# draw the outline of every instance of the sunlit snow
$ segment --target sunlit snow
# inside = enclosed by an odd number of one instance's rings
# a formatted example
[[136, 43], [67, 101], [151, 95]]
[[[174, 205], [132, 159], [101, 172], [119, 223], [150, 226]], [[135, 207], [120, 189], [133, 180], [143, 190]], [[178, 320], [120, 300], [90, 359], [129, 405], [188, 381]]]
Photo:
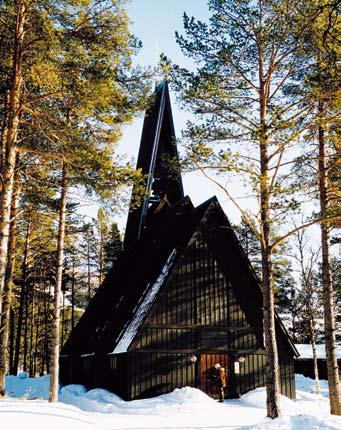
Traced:
[[341, 430], [341, 417], [330, 416], [327, 385], [326, 381], [321, 381], [322, 395], [313, 394], [314, 381], [296, 374], [297, 397], [295, 401], [281, 396], [282, 416], [274, 421], [265, 417], [265, 388], [258, 388], [235, 400], [227, 400], [222, 404], [210, 398], [198, 389], [185, 387], [155, 398], [126, 402], [114, 394], [102, 389], [87, 390], [81, 385], [71, 385], [61, 388], [58, 403], [48, 403], [48, 393], [49, 377], [29, 378], [24, 374], [15, 377], [10, 375], [6, 381], [7, 393], [5, 398], [0, 401], [1, 428], [45, 430], [163, 430], [233, 430]]

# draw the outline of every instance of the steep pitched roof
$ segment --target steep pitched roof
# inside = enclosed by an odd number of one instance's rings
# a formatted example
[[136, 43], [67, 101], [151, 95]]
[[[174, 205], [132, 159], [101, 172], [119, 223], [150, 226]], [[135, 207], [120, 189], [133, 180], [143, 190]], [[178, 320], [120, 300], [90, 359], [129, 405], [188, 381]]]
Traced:
[[189, 198], [185, 198], [176, 205], [171, 206], [165, 205], [158, 211], [151, 216], [134, 248], [123, 252], [119, 257], [117, 262], [108, 275], [74, 329], [62, 350], [61, 354], [79, 353], [84, 354], [91, 353], [95, 351], [112, 351], [114, 341], [134, 316], [139, 302], [145, 295], [149, 287], [153, 284], [160, 274], [161, 269], [167, 259], [174, 248], [181, 249], [195, 227], [189, 214], [193, 208]]
[[[215, 223], [219, 228], [215, 230], [213, 235], [210, 235], [209, 244], [214, 256], [221, 268], [225, 267], [225, 271], [232, 283], [239, 287], [234, 289], [240, 303], [246, 312], [248, 307], [257, 307], [262, 313], [263, 305], [263, 299], [261, 283], [257, 276], [226, 215], [215, 197], [213, 201], [214, 211], [214, 216], [218, 217]], [[276, 335], [281, 337], [282, 339], [292, 351], [294, 356], [298, 357], [299, 353], [295, 346], [293, 341], [277, 312], [275, 310], [275, 317]], [[247, 288], [247, 295], [245, 299], [247, 285], [251, 285], [252, 288]], [[219, 252], [217, 245], [219, 243]], [[212, 219], [208, 224], [212, 223]]]
[[[73, 352], [80, 354], [88, 354], [98, 351], [118, 353], [127, 352], [141, 331], [155, 300], [169, 278], [188, 243], [200, 232], [211, 231], [206, 236], [209, 247], [220, 268], [235, 286], [234, 290], [240, 304], [246, 314], [250, 305], [259, 309], [256, 324], [262, 319], [262, 294], [259, 282], [227, 218], [215, 197], [213, 197], [195, 209], [189, 199], [185, 198], [181, 203], [172, 207], [166, 206], [159, 213], [152, 215], [152, 221], [145, 229], [133, 252], [123, 253], [117, 265], [110, 273], [104, 283], [100, 288], [63, 349], [62, 354], [69, 354]], [[294, 355], [299, 355], [280, 319], [276, 316], [276, 331], [292, 350]]]
[[[186, 234], [186, 239], [180, 248], [174, 247], [169, 253], [155, 281], [147, 286], [144, 296], [140, 300], [130, 320], [126, 322], [124, 328], [116, 340], [113, 353], [127, 352], [140, 332], [161, 289], [166, 283], [170, 273], [174, 270], [177, 262], [186, 246], [199, 231], [211, 230], [210, 235], [206, 235], [209, 247], [222, 270], [235, 287], [234, 291], [245, 313], [249, 314], [248, 307], [259, 308], [258, 318], [262, 319], [262, 292], [259, 281], [234, 231], [216, 197], [212, 197], [201, 205], [191, 210], [187, 215], [192, 219], [191, 234]], [[292, 351], [295, 356], [300, 355], [277, 313], [276, 315], [276, 332]], [[177, 231], [173, 229], [173, 236], [177, 237]], [[214, 227], [212, 236], [212, 225]]]
[[[135, 210], [131, 208], [128, 218], [125, 239], [125, 249], [99, 289], [61, 351], [61, 355], [76, 354], [87, 354], [95, 352], [124, 352], [128, 350], [141, 330], [150, 310], [160, 291], [166, 283], [184, 249], [198, 231], [211, 230], [207, 238], [208, 244], [218, 264], [232, 282], [237, 285], [236, 292], [241, 304], [246, 308], [250, 303], [262, 312], [262, 295], [259, 282], [239, 243], [227, 218], [215, 197], [195, 208], [188, 197], [184, 198], [180, 172], [171, 172], [165, 158], [178, 160], [173, 122], [167, 83], [162, 83], [155, 92], [155, 103], [146, 113], [137, 165], [146, 175], [145, 190], [146, 197], [141, 207]], [[287, 341], [294, 354], [298, 354], [279, 318], [276, 318], [276, 330]], [[247, 289], [247, 301], [245, 295], [247, 285], [252, 287]]]

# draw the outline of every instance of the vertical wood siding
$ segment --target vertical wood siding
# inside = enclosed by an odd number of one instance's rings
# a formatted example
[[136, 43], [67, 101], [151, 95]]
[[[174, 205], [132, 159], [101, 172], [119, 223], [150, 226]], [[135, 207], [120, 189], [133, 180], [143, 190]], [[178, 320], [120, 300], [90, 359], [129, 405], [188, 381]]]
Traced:
[[154, 310], [150, 323], [157, 325], [195, 325], [200, 326], [245, 328], [249, 327], [245, 314], [237, 299], [233, 288], [219, 268], [217, 263], [205, 242], [201, 236], [191, 243], [182, 257], [162, 297], [157, 305], [157, 311]]
[[[245, 313], [245, 302], [242, 307], [235, 291], [238, 285], [233, 286], [219, 267], [202, 236], [198, 235], [189, 245], [180, 259], [177, 266], [154, 306], [144, 328], [134, 348], [136, 352], [129, 354], [129, 366], [131, 377], [131, 398], [141, 398], [168, 392], [177, 387], [188, 385], [200, 388], [215, 398], [217, 396], [213, 381], [208, 376], [216, 362], [220, 360], [227, 368], [228, 379], [227, 396], [235, 397], [265, 384], [265, 358], [263, 346], [262, 323], [260, 318], [257, 326], [251, 326]], [[290, 379], [291, 372], [288, 363], [283, 363], [283, 381]], [[240, 364], [240, 374], [234, 374], [234, 363], [241, 355], [246, 360]], [[292, 396], [291, 385], [285, 382], [283, 386], [287, 395]], [[197, 361], [194, 366], [190, 360], [191, 355], [196, 355]], [[253, 312], [251, 302], [249, 313]], [[261, 314], [257, 309], [257, 316]]]
[[155, 396], [169, 392], [176, 388], [180, 388], [186, 386], [196, 387], [195, 368], [191, 363], [191, 354], [142, 353], [136, 352], [129, 354], [129, 366], [131, 378], [130, 381], [130, 398], [135, 399]]
[[[204, 240], [202, 233], [196, 235], [184, 251], [166, 284], [160, 291], [142, 330], [131, 346], [128, 353], [107, 356], [107, 361], [92, 357], [79, 358], [78, 366], [73, 366], [73, 375], [77, 380], [72, 382], [88, 381], [87, 387], [95, 382], [128, 400], [156, 396], [184, 386], [197, 387], [213, 397], [217, 397], [217, 390], [211, 375], [214, 365], [217, 361], [226, 368], [228, 383], [226, 391], [227, 397], [237, 397], [257, 387], [265, 385], [265, 360], [261, 309], [250, 298], [254, 297], [253, 284], [247, 284], [245, 275], [240, 279], [229, 276], [229, 266], [223, 266], [223, 260], [218, 263], [206, 242], [212, 245], [212, 241], [207, 241], [207, 232]], [[279, 336], [282, 393], [294, 399], [295, 393], [293, 358], [284, 346], [283, 337]], [[198, 359], [194, 365], [191, 361], [192, 355]], [[239, 367], [239, 373], [235, 373], [235, 362]], [[240, 356], [245, 360], [239, 363]]]

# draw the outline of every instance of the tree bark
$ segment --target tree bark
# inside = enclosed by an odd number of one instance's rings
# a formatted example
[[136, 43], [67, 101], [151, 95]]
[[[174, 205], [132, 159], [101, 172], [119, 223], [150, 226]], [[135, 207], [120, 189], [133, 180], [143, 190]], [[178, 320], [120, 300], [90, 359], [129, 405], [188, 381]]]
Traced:
[[4, 157], [1, 170], [0, 209], [0, 319], [2, 315], [2, 299], [5, 283], [10, 225], [10, 217], [14, 177], [17, 148], [17, 137], [19, 125], [21, 101], [22, 79], [22, 68], [24, 39], [25, 35], [26, 11], [25, 2], [20, 1], [17, 7], [17, 19], [14, 46], [14, 51], [12, 69], [12, 77], [10, 86], [7, 116], [7, 126], [5, 144], [5, 148], [2, 148], [2, 153]]
[[[341, 391], [336, 349], [337, 349], [336, 336], [336, 324], [334, 310], [334, 297], [332, 277], [330, 247], [329, 226], [322, 222], [321, 227], [322, 261], [323, 304], [324, 310], [324, 318], [325, 340], [326, 358], [329, 389], [330, 403], [331, 414], [337, 415], [341, 415]], [[324, 128], [321, 124], [318, 129], [319, 151], [319, 159], [318, 163], [319, 171], [319, 188], [320, 206], [322, 215], [326, 214], [328, 207], [328, 171], [327, 164], [325, 134]], [[319, 111], [322, 112], [323, 107], [320, 101]]]
[[55, 282], [54, 304], [53, 321], [52, 334], [52, 344], [50, 368], [50, 379], [49, 402], [58, 402], [59, 369], [59, 364], [60, 326], [60, 313], [62, 290], [62, 275], [63, 271], [64, 249], [65, 228], [67, 195], [67, 172], [65, 163], [63, 163], [60, 203], [59, 216], [59, 225], [57, 249], [56, 284]]
[[66, 335], [66, 324], [65, 307], [65, 291], [62, 290], [62, 299], [61, 318], [61, 347], [63, 347], [65, 341]]
[[8, 115], [9, 91], [7, 90], [5, 96], [4, 94], [3, 109], [3, 116], [1, 124], [1, 139], [0, 168], [2, 169], [4, 162], [6, 158], [7, 135], [8, 127]]
[[[10, 316], [12, 296], [13, 276], [16, 252], [16, 230], [17, 222], [18, 204], [20, 189], [17, 180], [15, 190], [13, 197], [11, 215], [12, 222], [10, 228], [10, 237], [8, 245], [8, 260], [5, 280], [3, 302], [3, 312], [0, 327], [0, 395], [5, 395], [5, 377], [7, 372], [8, 350], [8, 344], [10, 328]], [[20, 165], [18, 161], [16, 165]]]
[[15, 337], [15, 314], [13, 309], [11, 307], [10, 314], [10, 327], [9, 346], [9, 364], [10, 374], [13, 375], [13, 367], [14, 357]]
[[266, 363], [266, 398], [267, 416], [273, 419], [281, 416], [280, 403], [280, 392], [279, 369], [277, 344], [276, 340], [275, 323], [274, 298], [272, 283], [272, 272], [271, 249], [269, 243], [269, 226], [268, 219], [269, 213], [267, 192], [263, 190], [261, 199], [262, 201], [262, 207], [261, 212], [263, 233], [262, 254], [262, 276], [263, 298], [264, 329], [265, 339]]
[[49, 349], [49, 341], [48, 336], [49, 332], [48, 315], [49, 305], [48, 294], [46, 286], [46, 282], [44, 274], [44, 268], [42, 274], [42, 278], [44, 283], [43, 288], [43, 322], [44, 330], [43, 337], [42, 358], [40, 371], [40, 375], [44, 375], [45, 373], [49, 373], [49, 356], [50, 358]]
[[28, 280], [27, 280], [25, 284], [25, 290], [24, 288], [25, 293], [24, 306], [23, 308], [24, 312], [24, 316], [23, 320], [24, 324], [23, 347], [23, 371], [27, 373], [28, 351], [28, 335], [29, 331], [28, 328], [29, 322], [30, 302], [31, 300], [29, 288], [30, 286]]
[[[309, 271], [307, 276], [304, 274], [304, 282], [305, 286], [304, 287], [306, 291], [307, 309], [308, 316], [309, 320], [309, 330], [310, 342], [312, 347], [313, 359], [314, 376], [315, 384], [315, 393], [320, 395], [320, 388], [318, 367], [317, 358], [316, 343], [315, 322], [313, 304], [313, 287], [314, 289], [313, 281], [313, 277], [312, 266]], [[304, 270], [303, 263], [303, 248], [301, 251], [302, 270]]]
[[311, 313], [309, 320], [310, 328], [311, 346], [312, 344], [313, 360], [314, 373], [315, 385], [315, 392], [316, 394], [320, 394], [320, 389], [319, 376], [317, 360], [316, 343], [316, 342], [314, 317]]
[[33, 356], [33, 373], [35, 377], [38, 373], [38, 366], [42, 359], [44, 353], [43, 348], [40, 348], [41, 344], [41, 335], [40, 337], [41, 330], [42, 312], [43, 306], [41, 293], [42, 289], [41, 282], [40, 284], [39, 297], [37, 307], [38, 307], [37, 311], [35, 329], [35, 338]]
[[27, 303], [28, 275], [28, 271], [30, 248], [31, 237], [32, 231], [32, 221], [33, 220], [29, 219], [26, 232], [26, 239], [25, 244], [23, 265], [22, 274], [22, 281], [19, 306], [17, 326], [15, 348], [13, 368], [13, 374], [17, 375], [19, 367], [20, 354], [21, 346], [21, 339], [24, 314], [25, 306], [27, 309]]
[[[280, 404], [280, 392], [279, 369], [277, 344], [276, 340], [275, 323], [274, 297], [273, 284], [272, 259], [272, 248], [270, 242], [270, 198], [268, 140], [266, 124], [269, 92], [271, 79], [271, 74], [264, 74], [263, 42], [264, 44], [262, 32], [260, 32], [258, 38], [259, 72], [259, 95], [260, 117], [259, 137], [260, 159], [260, 186], [259, 184], [260, 198], [261, 232], [261, 255], [262, 275], [264, 327], [266, 360], [266, 398], [267, 416], [274, 419], [281, 415]], [[262, 28], [262, 14], [260, 14], [260, 28]]]
[[33, 367], [34, 369], [34, 332], [35, 326], [36, 320], [35, 322], [36, 312], [36, 299], [35, 288], [32, 289], [31, 304], [31, 309], [29, 321], [29, 338], [28, 359], [28, 368], [29, 376], [30, 378], [35, 377]]

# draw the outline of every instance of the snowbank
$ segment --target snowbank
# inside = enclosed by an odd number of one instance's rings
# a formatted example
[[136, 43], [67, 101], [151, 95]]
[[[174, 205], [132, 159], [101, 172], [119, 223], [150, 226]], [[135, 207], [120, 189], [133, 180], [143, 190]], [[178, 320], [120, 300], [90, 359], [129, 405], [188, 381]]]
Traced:
[[282, 416], [276, 420], [266, 419], [265, 400], [265, 388], [258, 388], [246, 394], [239, 399], [225, 401], [223, 404], [216, 402], [198, 389], [185, 387], [155, 398], [126, 402], [114, 394], [102, 389], [87, 390], [81, 385], [72, 385], [61, 387], [58, 403], [47, 403], [49, 380], [48, 376], [32, 379], [23, 374], [17, 377], [7, 376], [7, 397], [0, 401], [1, 425], [13, 428], [25, 428], [39, 430], [89, 430], [171, 430], [176, 429], [189, 430], [341, 430], [341, 417], [331, 416], [329, 412], [328, 387], [326, 381], [321, 381], [322, 395], [314, 394], [314, 381], [299, 374], [296, 379], [297, 391], [297, 399], [293, 401], [281, 395]]

